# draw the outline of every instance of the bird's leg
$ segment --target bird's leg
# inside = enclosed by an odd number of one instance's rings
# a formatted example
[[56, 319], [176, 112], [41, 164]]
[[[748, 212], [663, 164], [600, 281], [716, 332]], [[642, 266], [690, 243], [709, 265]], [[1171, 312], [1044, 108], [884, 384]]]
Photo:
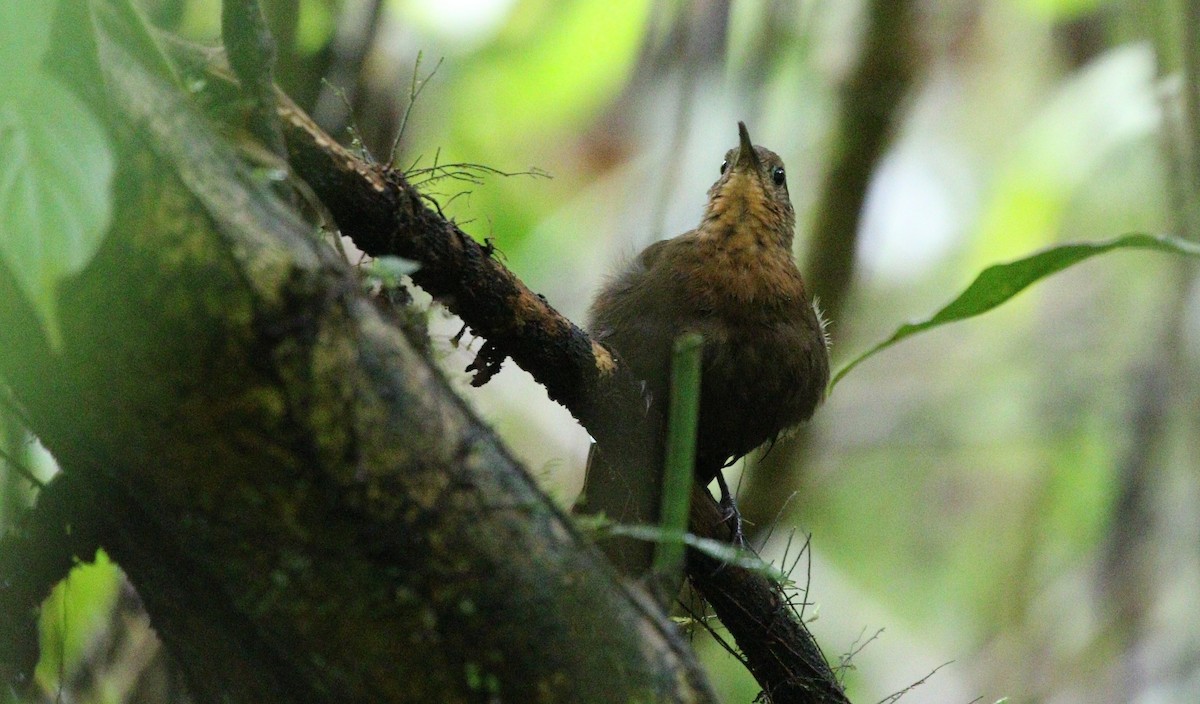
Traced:
[[722, 495], [719, 504], [723, 511], [723, 518], [726, 523], [732, 522], [731, 528], [732, 534], [732, 543], [739, 547], [745, 547], [745, 540], [742, 517], [736, 505], [734, 497], [723, 476], [723, 472], [719, 471], [715, 475]]

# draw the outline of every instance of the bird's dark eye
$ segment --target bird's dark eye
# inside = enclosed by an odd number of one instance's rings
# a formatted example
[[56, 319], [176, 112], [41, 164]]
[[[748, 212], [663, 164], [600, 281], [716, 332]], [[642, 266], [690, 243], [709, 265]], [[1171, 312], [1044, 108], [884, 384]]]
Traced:
[[720, 174], [724, 174], [728, 168], [728, 160], [724, 160], [721, 165], [720, 168]]
[[785, 170], [781, 167], [775, 167], [772, 172], [772, 176], [773, 182], [777, 185], [785, 185], [786, 179]]

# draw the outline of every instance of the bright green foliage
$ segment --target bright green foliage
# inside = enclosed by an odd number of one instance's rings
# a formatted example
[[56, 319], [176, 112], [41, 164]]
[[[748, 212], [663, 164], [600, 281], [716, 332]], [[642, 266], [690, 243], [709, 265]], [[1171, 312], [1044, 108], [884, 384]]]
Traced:
[[[504, 31], [497, 50], [481, 59], [460, 88], [461, 114], [470, 117], [458, 125], [484, 144], [500, 139], [508, 141], [520, 136], [527, 138], [531, 123], [543, 130], [588, 116], [616, 93], [626, 79], [634, 58], [648, 6], [642, 2], [613, 3], [594, 0], [580, 0], [540, 7], [521, 7]], [[487, 120], [476, 119], [478, 106], [489, 106]], [[544, 24], [545, 19], [554, 19], [553, 24]]]
[[52, 3], [5, 3], [0, 13], [0, 49], [7, 67], [0, 75], [0, 261], [11, 272], [26, 297], [40, 315], [52, 345], [59, 339], [56, 309], [58, 283], [82, 269], [97, 251], [111, 216], [110, 189], [114, 168], [113, 157], [105, 132], [89, 109], [53, 76], [38, 69], [50, 29]]
[[1051, 19], [1073, 18], [1095, 9], [1105, 4], [1112, 4], [1105, 0], [1021, 0], [1020, 4], [1033, 12]]
[[108, 621], [120, 587], [120, 572], [103, 551], [97, 553], [95, 563], [78, 566], [72, 570], [68, 577], [56, 586], [44, 604], [40, 618], [40, 641], [42, 645], [42, 654], [37, 667], [36, 676], [44, 691], [53, 692], [58, 690], [60, 679], [69, 679], [88, 660], [90, 643]]
[[982, 271], [974, 281], [953, 301], [926, 320], [902, 325], [891, 336], [850, 361], [831, 380], [830, 389], [855, 366], [877, 353], [910, 336], [948, 323], [967, 319], [984, 313], [1002, 304], [1033, 283], [1096, 255], [1117, 249], [1148, 249], [1200, 258], [1200, 246], [1177, 238], [1144, 234], [1129, 234], [1114, 239], [1098, 242], [1060, 245], [1012, 262], [990, 266]]
[[0, 66], [6, 67], [0, 76], [1, 95], [8, 97], [16, 82], [29, 83], [30, 72], [36, 69], [49, 44], [51, 22], [56, 8], [56, 2], [29, 2], [25, 0], [1, 0], [0, 5]]
[[1013, 147], [998, 160], [994, 184], [979, 217], [970, 263], [979, 267], [1060, 241], [1060, 232], [1076, 194], [1087, 185], [1113, 153], [1153, 134], [1159, 127], [1159, 99], [1153, 91], [1155, 57], [1148, 46], [1133, 45], [1113, 48], [1065, 80], [1037, 104], [1027, 123], [1012, 137]]

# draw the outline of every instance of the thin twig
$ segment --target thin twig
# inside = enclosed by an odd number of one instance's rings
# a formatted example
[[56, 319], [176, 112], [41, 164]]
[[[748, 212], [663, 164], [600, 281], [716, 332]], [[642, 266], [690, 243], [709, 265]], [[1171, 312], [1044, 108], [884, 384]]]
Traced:
[[705, 630], [712, 637], [714, 641], [745, 667], [749, 667], [748, 663], [744, 655], [728, 642], [709, 622], [709, 618], [699, 615], [687, 604], [682, 601], [678, 601], [679, 606], [691, 617], [693, 623], [697, 624]]
[[834, 669], [838, 677], [839, 681], [843, 681], [845, 672], [853, 668], [852, 662], [854, 658], [864, 650], [870, 643], [874, 641], [886, 630], [880, 627], [870, 638], [863, 640], [866, 628], [864, 627], [857, 638], [852, 643], [849, 651], [839, 657], [839, 664]]
[[[906, 694], [917, 687], [925, 683], [937, 672], [941, 669], [953, 663], [955, 661], [948, 661], [935, 668], [920, 679], [914, 682], [903, 689], [888, 696], [881, 700], [878, 704], [893, 704], [898, 701]], [[983, 698], [979, 697], [972, 701], [971, 704]]]
[[549, 173], [536, 167], [521, 171], [507, 171], [477, 163], [465, 162], [456, 162], [444, 164], [439, 164], [435, 162], [431, 167], [413, 168], [404, 174], [413, 188], [436, 182], [447, 178], [466, 182], [476, 185], [482, 185], [484, 181], [483, 177], [489, 175], [505, 177], [528, 176], [539, 178], [551, 178]]
[[423, 80], [418, 80], [419, 70], [423, 54], [419, 51], [414, 65], [409, 94], [409, 99], [403, 114], [391, 147], [387, 164], [388, 169], [392, 168], [400, 142], [402, 138], [415, 103], [421, 92], [443, 63], [444, 58], [439, 58], [437, 64]]
[[806, 598], [797, 617], [803, 622], [805, 615], [805, 609], [808, 604], [807, 597], [809, 586], [811, 584], [812, 574], [811, 543], [811, 533], [806, 536], [805, 543], [801, 550], [801, 554], [808, 554], [809, 556], [806, 565], [806, 589], [805, 587]]
[[[775, 517], [769, 524], [768, 530], [761, 540], [760, 549], [764, 547], [768, 543], [776, 528], [782, 521], [783, 515], [791, 501], [797, 497], [799, 492], [793, 490], [785, 500], [777, 512]], [[739, 479], [739, 491], [741, 483]]]
[[354, 149], [358, 157], [369, 164], [376, 164], [377, 161], [367, 148], [355, 121], [353, 109], [345, 90], [322, 77], [321, 83], [326, 88], [342, 103], [348, 115], [345, 128], [351, 139], [351, 145]]

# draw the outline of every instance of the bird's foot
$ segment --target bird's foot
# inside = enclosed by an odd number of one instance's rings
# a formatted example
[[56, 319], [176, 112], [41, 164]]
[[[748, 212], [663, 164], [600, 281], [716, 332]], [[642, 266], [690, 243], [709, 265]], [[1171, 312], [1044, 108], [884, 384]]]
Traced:
[[729, 527], [732, 533], [731, 543], [740, 549], [746, 547], [745, 535], [743, 529], [743, 520], [734, 498], [722, 474], [718, 473], [716, 477], [722, 495], [719, 504], [722, 511], [722, 519]]

